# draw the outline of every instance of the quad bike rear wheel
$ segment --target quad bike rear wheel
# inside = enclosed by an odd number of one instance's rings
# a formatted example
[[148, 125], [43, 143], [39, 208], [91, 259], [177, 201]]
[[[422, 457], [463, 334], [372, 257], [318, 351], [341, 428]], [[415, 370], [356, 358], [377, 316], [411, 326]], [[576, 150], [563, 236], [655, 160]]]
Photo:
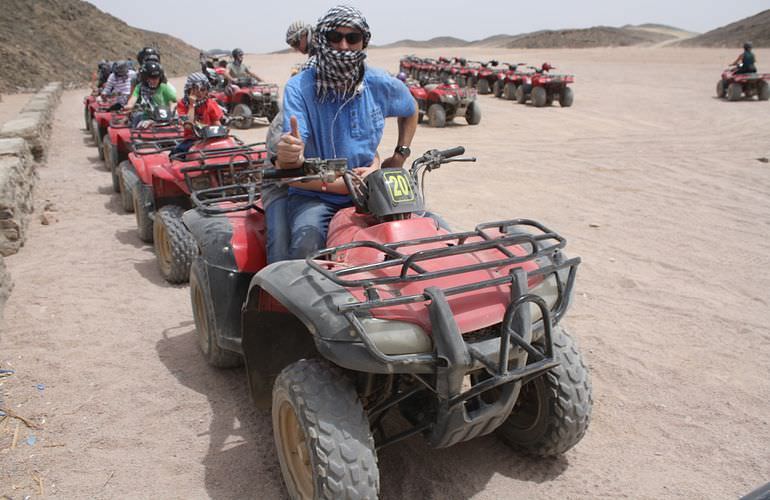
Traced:
[[472, 101], [468, 106], [466, 110], [465, 116], [466, 120], [469, 125], [476, 125], [480, 123], [481, 119], [481, 111], [479, 103], [476, 101]]
[[578, 443], [584, 435], [589, 425], [593, 401], [590, 382], [587, 369], [574, 341], [565, 329], [557, 325], [552, 330], [552, 336], [555, 360], [560, 361], [560, 365], [524, 385], [521, 389], [518, 400], [507, 420], [496, 431], [503, 441], [512, 447], [534, 455], [546, 457], [562, 454]]
[[231, 113], [231, 122], [235, 128], [242, 129], [249, 129], [252, 124], [252, 114], [251, 110], [249, 106], [245, 104], [237, 104], [233, 109]]
[[440, 128], [446, 126], [446, 113], [443, 106], [440, 104], [431, 104], [428, 110], [428, 117], [430, 126]]
[[277, 378], [273, 386], [272, 409], [273, 432], [284, 482], [292, 499], [376, 499], [379, 491], [379, 474], [374, 442], [366, 416], [353, 384], [341, 370], [324, 360], [304, 359], [287, 366]]
[[741, 84], [733, 82], [734, 83], [730, 83], [727, 89], [727, 97], [729, 101], [736, 101], [740, 100], [743, 96], [743, 89]]
[[197, 245], [191, 234], [183, 224], [182, 219], [185, 209], [176, 205], [165, 205], [155, 213], [155, 220], [153, 226], [153, 240], [158, 263], [161, 274], [169, 283], [178, 284], [188, 282], [191, 262], [197, 252]]
[[725, 85], [723, 80], [719, 80], [716, 86], [716, 93], [718, 98], [724, 98], [726, 95], [726, 90]]
[[241, 355], [222, 349], [218, 344], [216, 338], [216, 327], [214, 305], [212, 293], [202, 258], [198, 256], [193, 259], [190, 269], [190, 276], [189, 280], [191, 299], [197, 338], [198, 346], [206, 361], [209, 365], [219, 368], [233, 368], [241, 365], [243, 361]]
[[111, 171], [110, 158], [111, 160], [111, 150], [112, 146], [110, 138], [108, 133], [104, 133], [102, 139], [102, 148], [103, 154], [102, 154], [104, 161], [104, 167], [106, 171]]
[[119, 174], [121, 207], [128, 213], [134, 213], [133, 189], [139, 184], [139, 179], [133, 166], [128, 159], [119, 164], [118, 168]]
[[763, 81], [765, 80], [759, 82], [758, 90], [757, 94], [760, 101], [767, 101], [770, 97], [770, 86], [767, 81]]
[[479, 94], [489, 94], [490, 92], [490, 88], [489, 81], [485, 78], [483, 78], [478, 80], [477, 89]]
[[495, 97], [500, 98], [503, 96], [503, 92], [504, 84], [501, 80], [497, 80], [493, 85], [492, 90]]
[[547, 90], [543, 87], [537, 86], [532, 89], [531, 94], [532, 102], [535, 107], [542, 107], [547, 104], [548, 96]]
[[152, 190], [151, 186], [144, 185], [142, 182], [138, 182], [132, 190], [134, 211], [136, 219], [138, 236], [142, 242], [153, 243], [153, 221], [151, 215], [153, 210], [154, 202]]
[[569, 107], [573, 105], [574, 99], [574, 93], [573, 89], [569, 87], [566, 87], [562, 89], [559, 99], [560, 107]]
[[518, 87], [517, 85], [511, 82], [509, 82], [504, 84], [503, 89], [503, 97], [507, 100], [516, 100], [516, 94]]
[[525, 91], [524, 85], [518, 85], [515, 91], [515, 100], [520, 104], [525, 104], [526, 102], [528, 97]]
[[92, 118], [90, 112], [88, 105], [84, 106], [84, 114], [85, 130], [90, 132], [91, 130], [91, 122]]

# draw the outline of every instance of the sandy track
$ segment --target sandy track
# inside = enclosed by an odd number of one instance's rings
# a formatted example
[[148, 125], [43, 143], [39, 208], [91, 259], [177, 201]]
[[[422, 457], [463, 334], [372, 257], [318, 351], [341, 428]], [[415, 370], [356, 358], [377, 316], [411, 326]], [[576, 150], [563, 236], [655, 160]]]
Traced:
[[[575, 107], [538, 109], [482, 96], [483, 120], [478, 128], [459, 123], [441, 131], [420, 126], [412, 151], [463, 144], [480, 159], [476, 165], [449, 166], [429, 176], [426, 189], [431, 206], [458, 228], [472, 227], [476, 222], [515, 217], [536, 218], [567, 236], [569, 253], [582, 256], [575, 305], [565, 322], [579, 340], [593, 376], [595, 408], [587, 438], [562, 458], [536, 461], [513, 452], [491, 436], [443, 450], [429, 450], [418, 437], [380, 453], [383, 498], [531, 498], [535, 497], [730, 498], [770, 480], [770, 270], [770, 167], [755, 158], [770, 156], [769, 103], [727, 103], [711, 98], [722, 63], [734, 57], [730, 50], [615, 49], [604, 50], [467, 53], [471, 56], [549, 62], [577, 75]], [[47, 494], [64, 498], [158, 497], [167, 498], [280, 498], [284, 495], [274, 451], [269, 414], [251, 409], [243, 372], [210, 370], [197, 353], [187, 287], [168, 286], [159, 276], [151, 248], [137, 240], [133, 216], [122, 214], [108, 178], [82, 128], [81, 92], [66, 92], [56, 117], [51, 158], [41, 173], [38, 206], [50, 199], [58, 209], [59, 222], [51, 226], [33, 225], [24, 251], [6, 260], [16, 282], [0, 341], [0, 365], [17, 373], [0, 381], [5, 406], [42, 424], [42, 430], [20, 429], [20, 446], [9, 451], [15, 421], [0, 427], [0, 495], [39, 494], [39, 477]], [[295, 56], [251, 56], [261, 75], [282, 83]], [[377, 66], [395, 69], [400, 50], [372, 50], [369, 59]], [[380, 153], [387, 155], [396, 139], [390, 123]], [[265, 133], [259, 127], [244, 135], [256, 139]], [[758, 61], [770, 60], [770, 52], [758, 51]], [[33, 433], [38, 440], [32, 447], [23, 441]]]

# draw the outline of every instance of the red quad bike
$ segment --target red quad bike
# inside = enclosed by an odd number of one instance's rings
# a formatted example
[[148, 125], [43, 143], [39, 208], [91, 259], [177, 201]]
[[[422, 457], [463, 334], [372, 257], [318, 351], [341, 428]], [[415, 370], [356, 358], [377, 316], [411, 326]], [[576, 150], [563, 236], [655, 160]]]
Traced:
[[413, 72], [412, 74], [413, 69], [420, 60], [421, 59], [413, 55], [405, 55], [400, 59], [399, 64], [399, 72], [403, 72], [409, 75], [414, 77]]
[[750, 73], [736, 74], [737, 66], [731, 66], [722, 73], [722, 78], [717, 84], [717, 97], [722, 98], [726, 98], [730, 101], [736, 101], [744, 98], [750, 99], [756, 96], [761, 101], [767, 101], [770, 97], [770, 86], [767, 81], [770, 80], [770, 74]]
[[112, 173], [113, 190], [121, 195], [121, 206], [127, 212], [134, 212], [132, 193], [129, 188], [124, 188], [125, 184], [121, 176], [122, 165], [130, 165], [129, 152], [135, 152], [135, 145], [141, 150], [147, 151], [147, 148], [156, 148], [173, 147], [183, 138], [184, 132], [174, 111], [161, 107], [151, 106], [147, 112], [151, 125], [141, 128], [130, 128], [128, 114], [119, 115], [113, 119], [113, 123], [108, 130], [109, 136], [105, 136], [103, 142], [105, 146], [105, 160]]
[[233, 95], [229, 95], [223, 91], [216, 91], [211, 93], [226, 109], [231, 119], [230, 124], [240, 129], [247, 129], [251, 127], [254, 119], [264, 117], [271, 123], [279, 110], [279, 89], [277, 84], [261, 83], [252, 78], [242, 78], [232, 82], [240, 88]]
[[459, 86], [475, 88], [478, 78], [479, 72], [482, 68], [482, 63], [478, 61], [467, 61], [460, 70], [457, 79]]
[[486, 63], [482, 63], [482, 67], [479, 69], [476, 86], [478, 93], [483, 95], [490, 94], [492, 91], [493, 86], [498, 80], [498, 75], [504, 73], [504, 69], [502, 67], [498, 67], [499, 62], [495, 60], [491, 60]]
[[544, 63], [540, 69], [529, 77], [525, 78], [523, 84], [518, 86], [516, 90], [515, 96], [518, 103], [523, 104], [531, 97], [533, 105], [536, 107], [550, 106], [556, 98], [562, 107], [571, 107], [574, 101], [574, 92], [568, 85], [574, 82], [574, 75], [548, 73], [549, 71], [556, 68]]
[[[513, 100], [516, 87], [521, 83], [521, 81], [526, 75], [534, 72], [535, 68], [528, 67], [525, 63], [501, 63], [509, 68], [496, 74], [497, 79], [494, 83], [492, 89], [493, 94], [497, 97]], [[508, 90], [506, 92], [506, 86], [508, 86]]]
[[98, 150], [98, 156], [100, 160], [104, 160], [104, 153], [102, 140], [108, 129], [112, 116], [113, 112], [108, 109], [117, 102], [117, 96], [109, 96], [104, 98], [102, 103], [94, 99], [89, 106], [88, 101], [86, 97], [86, 111], [91, 113], [91, 125], [89, 129]]
[[481, 117], [481, 112], [475, 89], [460, 87], [454, 80], [449, 79], [441, 83], [435, 82], [427, 83], [423, 86], [413, 83], [409, 85], [410, 92], [417, 101], [419, 110], [419, 121], [422, 122], [423, 118], [427, 113], [429, 125], [433, 127], [444, 127], [448, 121], [452, 121], [457, 116], [464, 116], [469, 125], [476, 125], [480, 123]]
[[[330, 222], [327, 247], [302, 260], [281, 261], [265, 267], [264, 217], [259, 204], [259, 182], [193, 193], [196, 209], [185, 213], [184, 220], [201, 249], [191, 268], [190, 289], [199, 347], [209, 365], [228, 368], [244, 361], [252, 398], [259, 408], [272, 408], [273, 430], [283, 478], [291, 498], [376, 498], [380, 492], [376, 451], [420, 433], [431, 447], [442, 448], [496, 431], [505, 443], [535, 455], [552, 456], [566, 452], [584, 437], [593, 407], [589, 375], [574, 340], [560, 324], [570, 304], [579, 260], [564, 255], [565, 239], [534, 220], [518, 219], [479, 224], [473, 231], [450, 233], [425, 216], [420, 175], [452, 161], [473, 160], [457, 158], [464, 148], [429, 152], [414, 162], [410, 170], [384, 167], [361, 181], [345, 169], [345, 160], [316, 161], [294, 175], [326, 179], [342, 172], [356, 206], [339, 211]], [[408, 429], [390, 433], [383, 424], [395, 412], [408, 421]], [[262, 172], [262, 179], [288, 173], [271, 169]]]
[[[235, 137], [229, 135], [227, 128], [222, 126], [212, 126], [196, 129], [200, 141], [192, 146], [188, 153], [168, 154], [179, 141], [164, 140], [136, 143], [128, 161], [121, 164], [121, 174], [125, 189], [132, 197], [139, 238], [145, 242], [153, 242], [161, 274], [169, 283], [183, 283], [188, 281], [191, 261], [197, 251], [195, 242], [183, 224], [181, 218], [183, 213], [191, 207], [190, 194], [194, 189], [200, 189], [232, 183], [234, 175], [243, 170], [253, 170], [262, 165], [266, 156], [263, 143], [255, 144], [245, 144]], [[219, 176], [201, 171], [207, 166], [220, 168]]]

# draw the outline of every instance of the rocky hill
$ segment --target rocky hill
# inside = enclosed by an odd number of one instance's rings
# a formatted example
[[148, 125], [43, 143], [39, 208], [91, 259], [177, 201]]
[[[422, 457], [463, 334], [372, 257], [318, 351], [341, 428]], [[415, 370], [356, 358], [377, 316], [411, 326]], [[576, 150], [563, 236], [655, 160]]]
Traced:
[[159, 48], [164, 68], [171, 75], [193, 71], [197, 66], [199, 50], [172, 36], [134, 28], [82, 0], [1, 0], [0, 5], [0, 59], [4, 68], [0, 73], [0, 92], [13, 92], [23, 88], [37, 88], [52, 80], [85, 85], [100, 59], [112, 60], [134, 58], [141, 47], [151, 45]]
[[745, 41], [752, 41], [755, 47], [770, 47], [770, 10], [765, 10], [755, 15], [713, 30], [696, 37], [680, 42], [681, 46], [702, 47], [731, 47], [740, 48]]

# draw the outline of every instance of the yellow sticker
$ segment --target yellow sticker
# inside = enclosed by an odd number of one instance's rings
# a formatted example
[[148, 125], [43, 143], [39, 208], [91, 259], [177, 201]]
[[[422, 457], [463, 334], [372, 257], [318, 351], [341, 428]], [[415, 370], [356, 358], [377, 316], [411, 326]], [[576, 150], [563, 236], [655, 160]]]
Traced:
[[405, 172], [401, 170], [394, 171], [382, 171], [388, 188], [391, 200], [395, 203], [401, 203], [414, 201], [415, 199], [411, 184]]

